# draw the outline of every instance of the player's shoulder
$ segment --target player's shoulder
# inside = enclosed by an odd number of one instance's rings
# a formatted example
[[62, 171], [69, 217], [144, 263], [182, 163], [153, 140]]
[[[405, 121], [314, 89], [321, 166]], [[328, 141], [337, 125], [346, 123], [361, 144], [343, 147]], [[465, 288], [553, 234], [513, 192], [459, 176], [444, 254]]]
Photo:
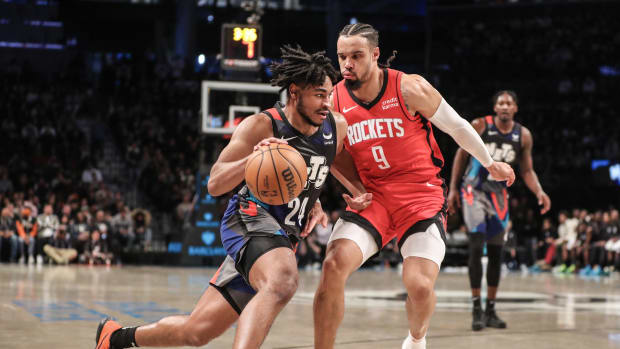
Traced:
[[422, 76], [418, 74], [407, 74], [403, 73], [402, 76], [400, 86], [402, 92], [404, 96], [426, 96], [431, 93], [434, 89], [432, 85]]
[[272, 119], [266, 114], [262, 112], [255, 114], [251, 115], [242, 120], [242, 122], [238, 125], [233, 134], [233, 139], [241, 135], [246, 136], [247, 134], [259, 136], [265, 138], [271, 136], [273, 133]]
[[271, 117], [269, 116], [264, 112], [260, 112], [249, 116], [244, 119], [240, 124], [240, 126], [245, 123], [245, 126], [258, 127], [271, 127], [272, 121]]
[[343, 114], [332, 109], [331, 112], [332, 115], [337, 126], [339, 126], [343, 124], [344, 124], [346, 127], [347, 123], [346, 119]]

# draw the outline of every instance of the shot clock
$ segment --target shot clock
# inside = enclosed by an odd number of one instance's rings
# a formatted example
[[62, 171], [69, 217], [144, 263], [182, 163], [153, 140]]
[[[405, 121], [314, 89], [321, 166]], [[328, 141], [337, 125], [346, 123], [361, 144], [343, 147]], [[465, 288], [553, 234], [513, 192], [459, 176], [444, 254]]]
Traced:
[[222, 70], [239, 71], [259, 71], [261, 67], [259, 60], [262, 49], [262, 29], [260, 25], [242, 24], [222, 24], [222, 31], [221, 52], [222, 56], [221, 63]]

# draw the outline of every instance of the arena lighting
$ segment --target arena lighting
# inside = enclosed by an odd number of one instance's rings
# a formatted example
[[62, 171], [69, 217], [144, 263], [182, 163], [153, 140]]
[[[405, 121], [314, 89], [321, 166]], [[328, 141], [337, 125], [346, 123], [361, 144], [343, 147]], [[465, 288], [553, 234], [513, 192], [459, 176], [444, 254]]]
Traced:
[[64, 49], [64, 46], [60, 44], [53, 44], [45, 43], [47, 44], [40, 43], [20, 42], [16, 42], [0, 41], [0, 47], [11, 48], [37, 49], [56, 50], [60, 50]]
[[204, 54], [200, 54], [197, 59], [197, 61], [199, 65], [203, 65], [205, 62], [205, 56]]

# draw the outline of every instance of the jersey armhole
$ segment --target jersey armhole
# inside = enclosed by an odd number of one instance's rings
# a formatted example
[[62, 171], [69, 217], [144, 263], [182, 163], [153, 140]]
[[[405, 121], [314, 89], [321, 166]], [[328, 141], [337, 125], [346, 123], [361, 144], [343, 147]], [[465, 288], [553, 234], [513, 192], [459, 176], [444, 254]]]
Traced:
[[268, 116], [271, 120], [272, 124], [273, 136], [277, 138], [278, 134], [278, 129], [276, 121], [276, 119], [274, 116], [274, 115], [278, 115], [279, 116], [277, 109], [273, 108], [261, 112], [264, 114]]
[[[403, 72], [398, 71], [396, 75], [396, 91], [399, 102], [399, 105], [405, 117], [411, 121], [415, 121], [415, 116], [418, 115], [421, 117], [422, 115], [416, 111], [415, 115], [412, 115], [408, 109], [402, 95], [401, 84], [401, 78], [403, 74]], [[388, 70], [387, 68], [388, 74], [395, 70], [389, 69]]]

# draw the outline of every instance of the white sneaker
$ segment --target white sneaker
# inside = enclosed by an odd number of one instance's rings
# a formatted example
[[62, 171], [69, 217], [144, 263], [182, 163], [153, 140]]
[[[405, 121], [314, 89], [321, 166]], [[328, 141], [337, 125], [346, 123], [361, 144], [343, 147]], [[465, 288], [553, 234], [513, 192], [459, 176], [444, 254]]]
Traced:
[[426, 349], [426, 336], [424, 336], [421, 340], [417, 341], [414, 341], [414, 338], [410, 335], [412, 334], [408, 334], [407, 339], [406, 337], [402, 344], [401, 349]]

